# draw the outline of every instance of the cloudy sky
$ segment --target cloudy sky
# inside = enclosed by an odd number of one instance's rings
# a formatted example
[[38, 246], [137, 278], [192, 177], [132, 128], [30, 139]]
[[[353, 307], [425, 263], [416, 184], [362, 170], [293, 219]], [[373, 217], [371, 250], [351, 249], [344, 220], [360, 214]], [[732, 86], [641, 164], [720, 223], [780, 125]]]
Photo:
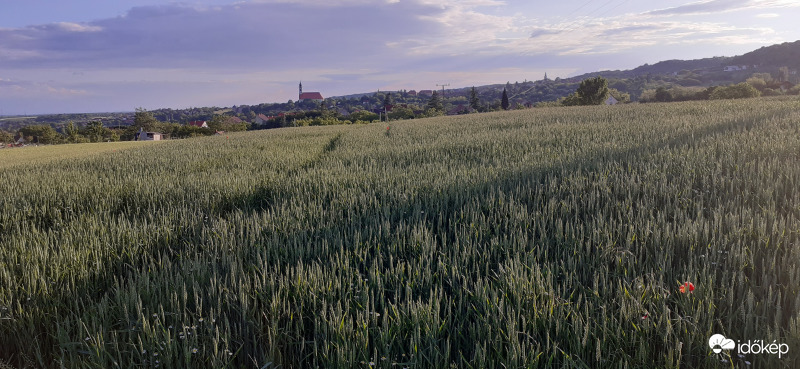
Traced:
[[664, 0], [656, 2], [632, 0], [562, 0], [558, 1], [494, 0], [193, 0], [173, 3], [151, 0], [27, 0], [0, 2], [0, 115], [70, 112], [131, 111], [135, 108], [178, 108], [283, 102], [297, 98], [297, 81], [302, 80], [306, 91], [319, 91], [328, 96], [382, 90], [435, 88], [438, 83], [456, 87], [541, 79], [546, 71], [550, 77], [562, 77], [606, 69], [626, 69], [663, 60], [738, 55], [769, 44], [800, 40], [800, 0]]

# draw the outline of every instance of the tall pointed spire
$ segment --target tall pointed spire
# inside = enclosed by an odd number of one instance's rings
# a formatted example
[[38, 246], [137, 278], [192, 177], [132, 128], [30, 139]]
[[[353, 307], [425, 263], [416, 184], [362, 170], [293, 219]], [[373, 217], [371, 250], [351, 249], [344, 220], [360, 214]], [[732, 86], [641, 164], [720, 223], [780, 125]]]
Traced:
[[300, 80], [299, 87], [299, 94], [298, 96], [302, 95], [303, 91], [302, 93], [302, 83]]

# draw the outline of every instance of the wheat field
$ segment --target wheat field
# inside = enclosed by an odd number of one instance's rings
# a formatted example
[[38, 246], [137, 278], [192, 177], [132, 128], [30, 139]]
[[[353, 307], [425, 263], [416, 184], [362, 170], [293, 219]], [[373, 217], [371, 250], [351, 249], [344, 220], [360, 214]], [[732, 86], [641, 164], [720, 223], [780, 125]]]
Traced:
[[[350, 126], [289, 128], [139, 145], [91, 153], [96, 144], [66, 145], [63, 149], [83, 152], [27, 161], [22, 151], [0, 150], [0, 162], [11, 163], [0, 168], [0, 366], [64, 368], [562, 368], [791, 368], [800, 366], [800, 110], [798, 99], [770, 98], [749, 100], [538, 109]], [[707, 340], [715, 332], [729, 337], [787, 343], [791, 350], [786, 355], [711, 353]], [[678, 290], [688, 282], [696, 288], [692, 292]]]

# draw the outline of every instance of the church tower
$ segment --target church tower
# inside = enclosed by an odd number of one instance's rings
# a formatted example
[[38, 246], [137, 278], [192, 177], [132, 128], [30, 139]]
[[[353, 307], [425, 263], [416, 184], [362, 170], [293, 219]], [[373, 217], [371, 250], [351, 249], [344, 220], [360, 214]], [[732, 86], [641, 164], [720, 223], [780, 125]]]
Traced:
[[302, 82], [300, 82], [299, 85], [299, 93], [298, 97], [302, 95], [303, 94], [302, 87]]

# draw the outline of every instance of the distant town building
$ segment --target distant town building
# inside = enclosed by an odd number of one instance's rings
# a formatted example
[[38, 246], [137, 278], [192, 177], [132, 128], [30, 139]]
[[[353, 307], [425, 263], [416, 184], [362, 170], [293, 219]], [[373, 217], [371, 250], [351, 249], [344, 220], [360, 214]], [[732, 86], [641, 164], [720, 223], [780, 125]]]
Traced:
[[188, 126], [192, 126], [200, 128], [208, 128], [208, 125], [206, 121], [192, 121], [187, 123]]
[[608, 99], [606, 99], [605, 104], [606, 105], [614, 105], [618, 104], [618, 100], [613, 96], [609, 95]]
[[230, 117], [224, 121], [224, 124], [238, 124], [244, 122], [240, 118], [233, 116], [234, 117]]
[[417, 94], [420, 96], [432, 96], [433, 91], [431, 90], [422, 90]]
[[256, 116], [255, 123], [255, 124], [259, 125], [263, 125], [264, 124], [271, 119], [275, 117], [271, 116], [266, 116], [263, 114], [259, 114]]
[[303, 82], [300, 82], [299, 87], [299, 95], [298, 99], [299, 101], [310, 100], [320, 101], [324, 100], [324, 99], [320, 92], [303, 92], [302, 83]]
[[727, 72], [740, 71], [749, 69], [747, 65], [740, 65], [742, 66], [736, 65], [732, 65], [734, 66], [728, 66], [724, 67], [724, 71]]

